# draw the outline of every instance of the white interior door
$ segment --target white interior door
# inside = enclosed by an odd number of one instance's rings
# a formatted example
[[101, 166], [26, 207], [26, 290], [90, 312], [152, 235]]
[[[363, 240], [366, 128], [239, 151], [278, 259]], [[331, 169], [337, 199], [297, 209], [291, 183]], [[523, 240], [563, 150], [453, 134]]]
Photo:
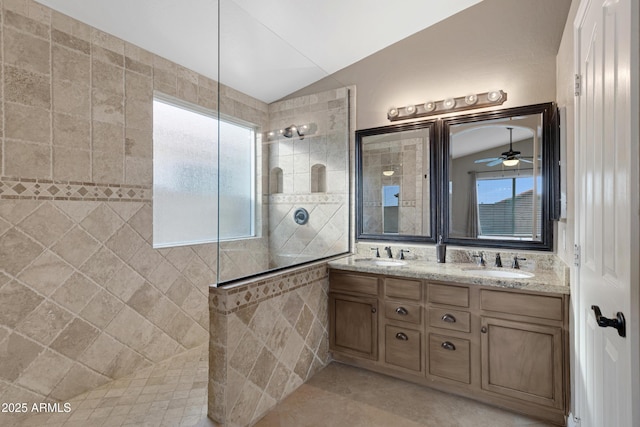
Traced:
[[[578, 338], [574, 384], [576, 397], [576, 416], [580, 418], [580, 427], [627, 427], [640, 426], [638, 411], [640, 404], [639, 388], [638, 319], [639, 256], [638, 251], [639, 229], [638, 210], [638, 42], [637, 38], [638, 14], [638, 0], [582, 0], [576, 19], [576, 72], [581, 78], [580, 94], [576, 99], [576, 237], [580, 250], [580, 262], [574, 273], [575, 332]], [[626, 337], [621, 337], [613, 327], [598, 327], [592, 308], [596, 304], [606, 318], [615, 318], [618, 311], [626, 317]]]

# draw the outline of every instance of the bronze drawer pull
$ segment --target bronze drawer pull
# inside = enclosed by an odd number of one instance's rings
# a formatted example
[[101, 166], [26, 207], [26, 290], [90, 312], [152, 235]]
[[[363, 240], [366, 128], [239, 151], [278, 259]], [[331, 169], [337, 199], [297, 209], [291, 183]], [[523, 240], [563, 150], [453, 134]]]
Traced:
[[454, 323], [456, 322], [456, 318], [452, 315], [447, 313], [448, 314], [444, 314], [441, 319], [445, 322], [450, 323]]
[[408, 336], [405, 334], [401, 332], [399, 332], [395, 335], [396, 339], [406, 341], [408, 340]]
[[442, 348], [447, 350], [454, 351], [456, 349], [454, 344], [450, 342], [446, 341], [441, 344], [441, 346]]
[[404, 316], [408, 315], [408, 310], [403, 307], [397, 307], [395, 311], [398, 315], [400, 315]]

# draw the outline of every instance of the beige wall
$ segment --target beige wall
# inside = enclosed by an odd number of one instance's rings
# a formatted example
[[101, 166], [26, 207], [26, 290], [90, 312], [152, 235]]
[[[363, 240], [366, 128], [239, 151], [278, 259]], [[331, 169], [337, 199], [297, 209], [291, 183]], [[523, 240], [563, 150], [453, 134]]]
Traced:
[[[153, 250], [152, 245], [152, 97], [155, 90], [210, 108], [217, 108], [218, 83], [29, 0], [6, 0], [2, 2], [2, 92], [0, 107], [2, 130], [2, 158], [0, 174], [0, 394], [2, 402], [36, 402], [67, 399], [110, 380], [155, 363], [208, 341], [208, 286], [216, 280], [216, 248], [214, 244]], [[222, 111], [258, 125], [266, 123], [267, 105], [224, 87], [220, 89]]]
[[529, 2], [506, 0], [484, 0], [476, 5], [333, 74], [327, 79], [293, 94], [312, 93], [340, 82], [345, 85], [355, 85], [358, 89], [358, 109], [357, 116], [358, 130], [391, 124], [385, 116], [389, 107], [442, 99], [453, 96], [463, 96], [469, 93], [478, 93], [500, 88], [509, 94], [504, 108], [554, 101], [556, 97], [556, 56], [570, 0], [538, 0]]
[[573, 263], [573, 249], [575, 240], [574, 233], [574, 212], [575, 208], [574, 201], [574, 175], [575, 171], [574, 166], [575, 147], [574, 136], [574, 117], [575, 113], [574, 104], [574, 31], [573, 26], [580, 0], [573, 0], [567, 19], [557, 57], [556, 78], [557, 82], [556, 101], [560, 108], [566, 108], [566, 123], [560, 123], [566, 132], [566, 156], [563, 162], [564, 171], [561, 178], [566, 178], [567, 192], [567, 218], [558, 222], [556, 243], [557, 253], [569, 266]]

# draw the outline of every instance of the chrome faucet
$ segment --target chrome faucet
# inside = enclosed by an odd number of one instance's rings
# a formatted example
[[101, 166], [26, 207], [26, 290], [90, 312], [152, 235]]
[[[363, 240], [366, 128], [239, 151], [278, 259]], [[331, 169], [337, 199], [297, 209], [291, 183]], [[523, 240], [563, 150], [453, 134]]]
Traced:
[[372, 249], [371, 247], [371, 250], [375, 250], [375, 257], [378, 258], [380, 257], [379, 250], [377, 247], [373, 247]]
[[485, 266], [486, 264], [483, 252], [479, 252], [479, 254], [475, 255], [472, 256], [475, 258], [477, 258], [477, 265], [480, 266]]
[[411, 251], [402, 249], [400, 251], [399, 259], [403, 260], [405, 259], [404, 255], [405, 253], [409, 253]]
[[388, 258], [393, 258], [392, 251], [391, 252], [391, 247], [388, 246], [383, 249], [387, 252]]
[[520, 269], [519, 261], [522, 260], [526, 260], [526, 258], [521, 258], [516, 255], [515, 257], [514, 255], [512, 266], [513, 269]]

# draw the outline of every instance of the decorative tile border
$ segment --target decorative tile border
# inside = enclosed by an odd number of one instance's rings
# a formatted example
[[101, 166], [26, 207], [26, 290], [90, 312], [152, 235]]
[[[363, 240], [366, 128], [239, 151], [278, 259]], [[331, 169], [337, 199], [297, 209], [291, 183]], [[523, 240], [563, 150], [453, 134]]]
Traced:
[[59, 200], [94, 201], [124, 201], [147, 202], [151, 201], [152, 191], [151, 187], [137, 185], [113, 184], [37, 179], [6, 177], [0, 177], [0, 199]]
[[232, 287], [210, 287], [210, 309], [221, 314], [228, 314], [297, 289], [328, 278], [328, 267], [326, 263], [304, 268], [285, 274], [280, 274], [251, 282], [246, 283]]
[[277, 194], [269, 196], [269, 203], [273, 204], [282, 203], [315, 203], [319, 204], [324, 203], [345, 203], [347, 199], [347, 195], [343, 193], [338, 194], [324, 193], [315, 193], [313, 194]]

